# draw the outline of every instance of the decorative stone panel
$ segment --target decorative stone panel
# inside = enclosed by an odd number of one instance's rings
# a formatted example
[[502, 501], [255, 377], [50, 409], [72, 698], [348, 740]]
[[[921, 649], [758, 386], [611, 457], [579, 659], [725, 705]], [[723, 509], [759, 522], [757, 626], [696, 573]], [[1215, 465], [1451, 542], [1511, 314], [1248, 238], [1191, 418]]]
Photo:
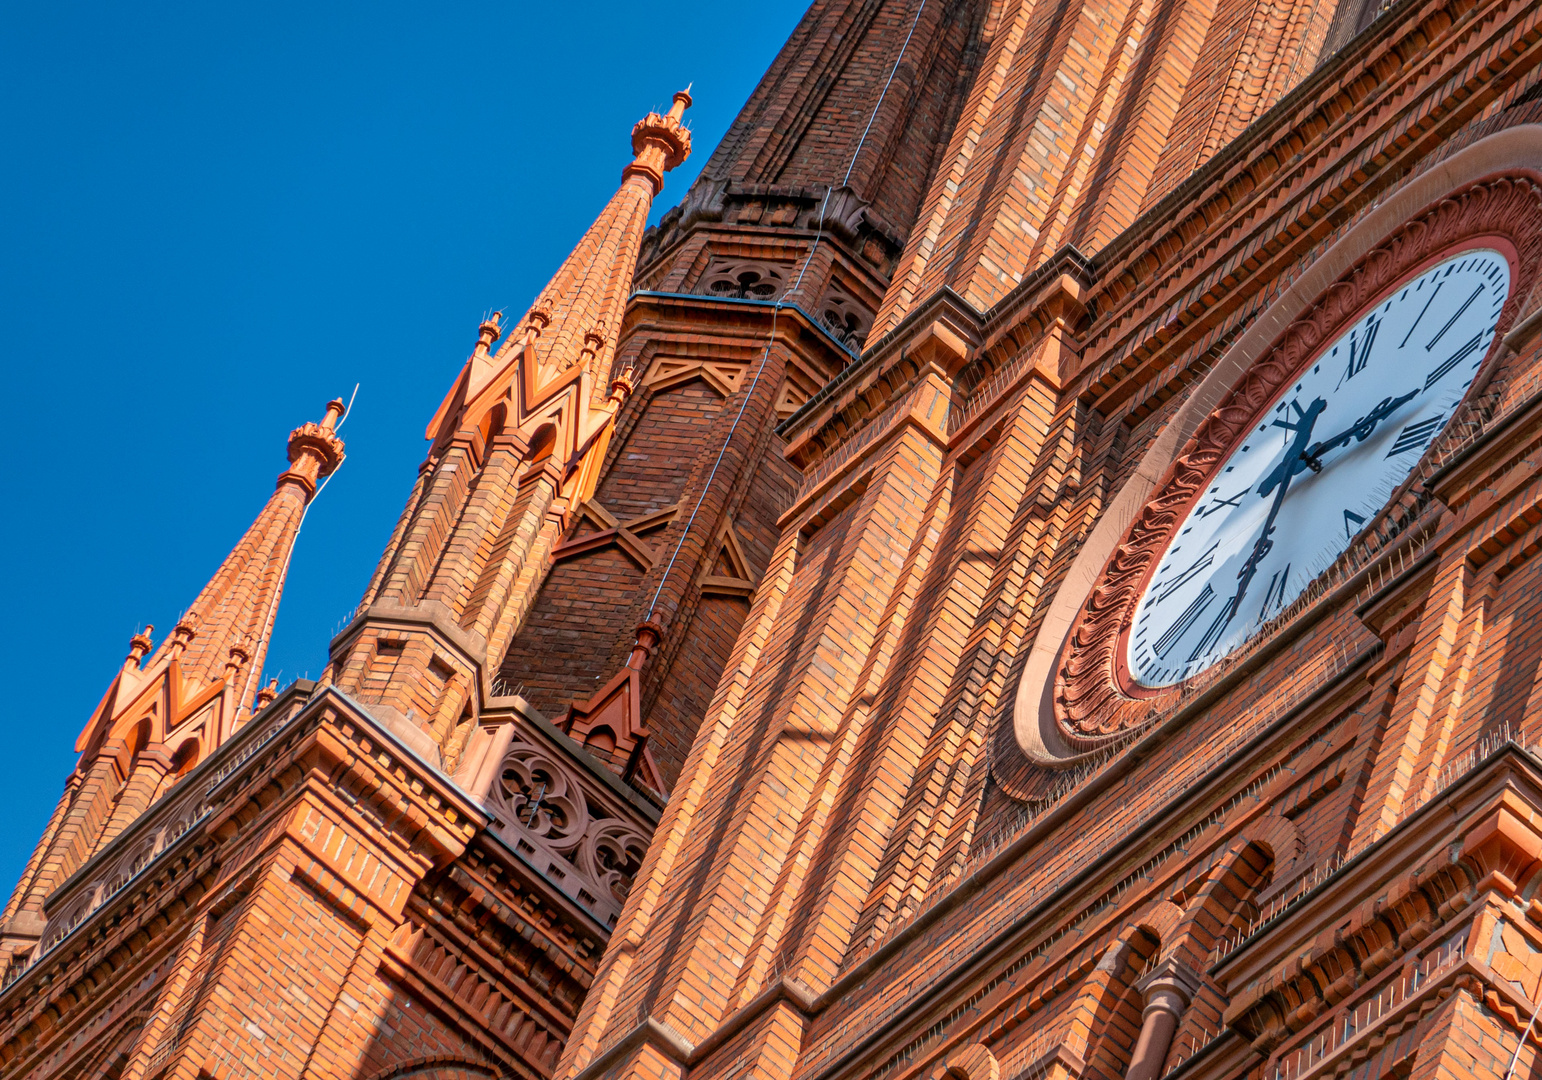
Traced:
[[650, 835], [628, 820], [610, 815], [588, 797], [580, 769], [517, 729], [496, 772], [485, 803], [494, 820], [488, 826], [557, 887], [607, 927], [614, 926], [647, 847]]

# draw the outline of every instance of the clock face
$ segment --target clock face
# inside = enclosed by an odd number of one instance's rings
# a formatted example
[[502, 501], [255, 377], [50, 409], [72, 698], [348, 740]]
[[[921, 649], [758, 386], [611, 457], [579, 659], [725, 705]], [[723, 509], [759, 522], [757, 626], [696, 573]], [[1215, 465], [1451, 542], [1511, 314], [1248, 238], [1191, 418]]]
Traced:
[[1159, 688], [1179, 683], [1229, 654], [1284, 608], [1345, 550], [1360, 528], [1380, 510], [1448, 421], [1488, 352], [1511, 282], [1509, 259], [1493, 249], [1473, 248], [1447, 259], [1396, 287], [1311, 361], [1253, 423], [1220, 466], [1174, 534], [1139, 600], [1125, 643], [1124, 663], [1138, 687]]

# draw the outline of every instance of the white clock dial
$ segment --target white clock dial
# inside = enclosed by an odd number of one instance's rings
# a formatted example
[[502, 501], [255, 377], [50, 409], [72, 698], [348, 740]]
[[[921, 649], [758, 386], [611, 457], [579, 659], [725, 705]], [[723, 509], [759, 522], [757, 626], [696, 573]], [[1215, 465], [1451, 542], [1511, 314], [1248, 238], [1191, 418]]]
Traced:
[[1489, 350], [1510, 285], [1510, 262], [1498, 251], [1477, 247], [1452, 257], [1396, 287], [1303, 368], [1294, 381], [1256, 419], [1208, 483], [1170, 541], [1140, 599], [1126, 641], [1125, 662], [1133, 682], [1148, 689], [1169, 686], [1191, 676], [1230, 653], [1293, 600], [1343, 552], [1357, 532], [1383, 506], [1451, 416]]

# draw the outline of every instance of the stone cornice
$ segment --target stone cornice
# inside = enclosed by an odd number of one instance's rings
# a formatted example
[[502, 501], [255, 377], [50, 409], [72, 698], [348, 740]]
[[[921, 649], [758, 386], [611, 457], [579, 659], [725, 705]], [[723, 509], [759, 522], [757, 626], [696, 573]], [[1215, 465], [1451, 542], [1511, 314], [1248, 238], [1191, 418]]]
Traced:
[[375, 602], [355, 617], [329, 644], [329, 655], [334, 663], [342, 659], [355, 638], [367, 625], [386, 628], [427, 629], [440, 646], [453, 653], [468, 666], [479, 672], [485, 660], [486, 643], [483, 638], [462, 628], [445, 605], [434, 600], [408, 606], [387, 600]]
[[644, 290], [633, 293], [629, 299], [619, 340], [623, 343], [644, 328], [655, 334], [677, 322], [691, 334], [700, 335], [716, 328], [746, 339], [746, 348], [757, 353], [765, 348], [767, 331], [773, 318], [791, 325], [777, 334], [779, 339], [793, 346], [802, 354], [832, 371], [840, 371], [856, 360], [856, 354], [840, 342], [814, 317], [795, 303], [659, 291]]
[[[230, 838], [220, 835], [219, 825], [249, 801], [262, 774], [278, 774], [290, 766], [301, 745], [315, 745], [318, 728], [343, 724], [361, 732], [373, 775], [378, 790], [396, 786], [411, 804], [421, 803], [426, 810], [396, 814], [420, 838], [442, 825], [464, 837], [486, 824], [486, 814], [450, 781], [333, 687], [314, 691], [314, 683], [291, 688], [178, 783], [168, 794], [80, 868], [51, 895], [45, 907], [51, 925], [62, 918], [63, 926], [44, 933], [43, 953], [0, 993], [0, 1003], [34, 982], [37, 972], [59, 962], [60, 950], [135, 903], [180, 853], [203, 841], [226, 845]], [[408, 792], [408, 781], [395, 776], [390, 756], [375, 749], [381, 744], [414, 764], [416, 790]], [[119, 883], [116, 868], [131, 858], [134, 869]]]
[[303, 709], [315, 690], [316, 684], [309, 680], [296, 680], [261, 713], [197, 765], [148, 811], [137, 818], [54, 889], [47, 906], [55, 906], [145, 834], [154, 830], [164, 817], [175, 812], [177, 799], [204, 783], [212, 791], [223, 784], [235, 769], [276, 735]]
[[1461, 510], [1482, 491], [1494, 484], [1496, 476], [1506, 473], [1520, 460], [1542, 444], [1542, 389], [1538, 389], [1503, 415], [1490, 422], [1479, 436], [1454, 454], [1429, 476], [1424, 486], [1432, 495], [1453, 510]]
[[833, 449], [910, 390], [926, 369], [935, 368], [950, 380], [963, 366], [980, 340], [981, 316], [951, 289], [943, 289], [909, 314], [903, 322], [864, 352], [861, 361], [845, 369], [776, 429], [788, 442], [787, 457], [805, 470], [830, 454]]
[[1530, 754], [1506, 742], [1443, 792], [1423, 804], [1359, 854], [1343, 863], [1318, 886], [1236, 947], [1211, 969], [1213, 975], [1234, 992], [1225, 1019], [1252, 1037], [1257, 1048], [1267, 1050], [1310, 1025], [1319, 1015], [1395, 964], [1412, 949], [1451, 932], [1447, 928], [1468, 918], [1484, 891], [1495, 891], [1502, 900], [1517, 897], [1542, 862], [1542, 765]]
[[49, 902], [47, 911], [58, 930], [45, 936], [43, 954], [0, 992], [0, 1058], [7, 1066], [51, 1052], [80, 1030], [84, 1007], [114, 986], [138, 986], [146, 964], [169, 963], [192, 915], [221, 910], [245, 891], [268, 852], [281, 849], [304, 857], [288, 871], [361, 929], [394, 924], [422, 872], [452, 862], [485, 824], [487, 817], [464, 793], [333, 688], [294, 685], [209, 757], [79, 871]]
[[1076, 329], [1087, 314], [1085, 303], [1097, 287], [1098, 275], [1095, 262], [1085, 256], [1073, 245], [1065, 245], [1053, 257], [1033, 271], [984, 314], [981, 330], [984, 352], [990, 357], [993, 367], [998, 366], [1035, 341], [1058, 320], [1065, 320]]

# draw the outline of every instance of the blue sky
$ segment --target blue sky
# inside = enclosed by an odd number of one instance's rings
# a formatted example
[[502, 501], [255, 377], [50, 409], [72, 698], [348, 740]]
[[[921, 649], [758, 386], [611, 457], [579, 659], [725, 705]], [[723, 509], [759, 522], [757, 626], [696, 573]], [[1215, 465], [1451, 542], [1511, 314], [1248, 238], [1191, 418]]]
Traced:
[[322, 670], [327, 640], [361, 593], [423, 457], [423, 427], [472, 346], [480, 317], [495, 306], [521, 312], [617, 185], [633, 122], [694, 80], [696, 153], [670, 177], [653, 217], [679, 199], [803, 10], [796, 0], [740, 6], [660, 0], [646, 5], [598, 2], [561, 5], [391, 4], [7, 5], [0, 15], [0, 362], [9, 388], [0, 401], [15, 458], [0, 474], [0, 565], [9, 569], [9, 646], [0, 657], [9, 781], [0, 797], [0, 887], [8, 895], [74, 763], [71, 745], [142, 623], [155, 623], [158, 641], [257, 513], [283, 466], [286, 432], [360, 384], [356, 408], [343, 429], [350, 457], [305, 522], [266, 666], [284, 679]]

